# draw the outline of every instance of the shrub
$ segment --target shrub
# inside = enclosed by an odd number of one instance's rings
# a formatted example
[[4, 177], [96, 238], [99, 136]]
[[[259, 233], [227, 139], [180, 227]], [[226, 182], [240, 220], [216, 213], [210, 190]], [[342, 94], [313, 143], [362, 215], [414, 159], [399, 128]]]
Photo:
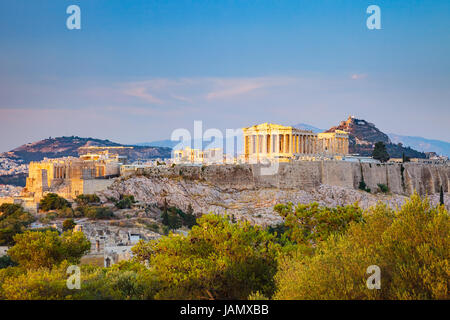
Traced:
[[71, 207], [71, 204], [65, 199], [61, 197], [54, 193], [48, 193], [40, 200], [39, 207], [41, 211], [47, 212], [51, 210], [57, 210], [62, 209], [67, 207]]
[[100, 198], [95, 194], [81, 194], [83, 195], [78, 195], [75, 200], [75, 201], [79, 206], [83, 206], [92, 204], [96, 204], [100, 203]]
[[367, 186], [364, 180], [362, 179], [359, 184], [358, 188], [363, 191], [365, 191], [369, 193], [371, 192], [371, 189], [367, 187]]
[[73, 230], [76, 224], [73, 219], [66, 219], [63, 223], [62, 225], [63, 229], [63, 231], [66, 231]]
[[78, 212], [77, 211], [83, 216], [92, 219], [109, 219], [115, 216], [114, 215], [114, 214], [110, 208], [97, 206], [82, 206], [84, 207], [79, 207], [74, 211]]
[[381, 192], [386, 193], [390, 190], [389, 189], [387, 185], [383, 184], [377, 184], [377, 185]]
[[68, 207], [64, 207], [64, 208], [57, 210], [57, 215], [61, 218], [68, 218], [81, 217], [82, 215], [80, 211], [78, 210], [73, 210], [72, 208]]
[[123, 195], [125, 196], [121, 196], [121, 199], [115, 203], [115, 206], [120, 209], [127, 209], [131, 208], [132, 204], [135, 203], [135, 200], [133, 195]]

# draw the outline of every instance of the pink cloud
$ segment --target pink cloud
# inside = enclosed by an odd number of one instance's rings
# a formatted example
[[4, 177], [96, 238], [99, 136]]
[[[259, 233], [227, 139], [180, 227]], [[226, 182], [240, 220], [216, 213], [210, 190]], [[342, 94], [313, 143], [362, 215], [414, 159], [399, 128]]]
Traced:
[[352, 80], [358, 80], [367, 78], [367, 74], [352, 74], [351, 77]]
[[147, 102], [151, 103], [155, 103], [160, 104], [164, 102], [153, 95], [147, 92], [147, 88], [143, 87], [133, 87], [135, 88], [130, 88], [125, 90], [124, 93], [127, 95], [139, 98]]

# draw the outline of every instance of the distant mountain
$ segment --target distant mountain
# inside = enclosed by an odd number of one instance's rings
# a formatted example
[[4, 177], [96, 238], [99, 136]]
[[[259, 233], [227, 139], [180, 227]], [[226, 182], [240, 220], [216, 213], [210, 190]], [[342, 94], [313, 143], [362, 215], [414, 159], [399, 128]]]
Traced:
[[415, 158], [426, 158], [425, 154], [409, 147], [405, 147], [400, 144], [395, 144], [390, 140], [389, 136], [379, 130], [374, 124], [362, 119], [357, 119], [353, 117], [349, 117], [347, 120], [343, 121], [337, 126], [331, 128], [326, 132], [333, 132], [336, 130], [342, 130], [349, 133], [349, 152], [353, 154], [359, 154], [365, 156], [371, 156], [375, 143], [380, 141], [385, 143], [387, 151], [392, 158], [401, 158], [404, 153], [406, 157]]
[[158, 140], [158, 141], [139, 143], [135, 144], [138, 146], [145, 146], [150, 147], [148, 146], [157, 147], [163, 147], [172, 148], [176, 146], [179, 142], [178, 141], [166, 140]]
[[[44, 157], [51, 158], [55, 158], [69, 156], [77, 156], [84, 151], [80, 150], [81, 147], [112, 147], [129, 146], [113, 142], [109, 140], [104, 140], [92, 138], [85, 138], [74, 136], [64, 137], [50, 138], [31, 143], [25, 144], [8, 152], [0, 154], [0, 156], [18, 160], [20, 159], [27, 163], [31, 161], [41, 161]], [[160, 147], [132, 146], [134, 149], [120, 149], [116, 151], [110, 151], [113, 153], [119, 153], [125, 155], [132, 161], [139, 159], [164, 158], [170, 157], [172, 151], [168, 148]], [[91, 149], [90, 152], [95, 151], [95, 149]]]
[[323, 132], [326, 130], [320, 129], [318, 128], [308, 124], [300, 123], [292, 126], [298, 129], [305, 130], [309, 130], [315, 133]]
[[404, 136], [390, 133], [392, 134], [388, 134], [388, 135], [392, 142], [397, 144], [401, 143], [406, 146], [408, 146], [422, 152], [435, 152], [440, 155], [450, 157], [450, 143], [448, 142], [437, 140], [433, 140], [420, 137], [412, 136]]

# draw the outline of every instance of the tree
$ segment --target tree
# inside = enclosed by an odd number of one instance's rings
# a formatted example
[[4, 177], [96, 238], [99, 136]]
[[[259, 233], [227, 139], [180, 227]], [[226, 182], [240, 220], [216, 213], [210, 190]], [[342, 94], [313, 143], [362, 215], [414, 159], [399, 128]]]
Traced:
[[383, 163], [388, 161], [390, 158], [390, 157], [386, 149], [386, 147], [384, 143], [380, 141], [380, 142], [375, 143], [375, 146], [372, 155], [373, 159], [379, 160], [379, 161], [383, 162]]
[[410, 162], [410, 158], [406, 156], [404, 152], [402, 154], [402, 161], [403, 163]]
[[14, 244], [14, 236], [19, 233], [24, 232], [26, 229], [35, 219], [31, 214], [25, 211], [20, 205], [14, 204], [5, 204], [0, 205], [0, 245], [6, 245], [8, 246]]
[[191, 204], [189, 204], [187, 211], [184, 216], [183, 219], [183, 224], [190, 229], [195, 225], [196, 225], [196, 217], [195, 215]]
[[120, 209], [127, 209], [131, 208], [132, 204], [135, 203], [135, 200], [133, 195], [123, 195], [120, 200], [115, 203], [115, 206]]
[[441, 184], [440, 189], [440, 205], [444, 205], [445, 204], [444, 200], [444, 196], [443, 187]]
[[5, 256], [0, 256], [0, 269], [6, 268], [9, 267], [16, 266], [16, 265], [8, 255], [3, 255]]
[[[386, 205], [381, 203], [364, 212], [364, 222], [350, 224], [344, 235], [331, 235], [326, 241], [320, 242], [312, 255], [305, 255], [301, 253], [282, 259], [276, 278], [278, 290], [275, 299], [450, 299], [448, 260], [450, 256], [450, 217], [443, 206], [432, 207], [427, 198], [422, 199], [415, 193], [396, 213]], [[367, 268], [372, 265], [380, 266], [382, 284], [380, 290], [367, 290], [366, 283], [368, 277]]]
[[42, 267], [51, 268], [64, 260], [67, 260], [72, 263], [78, 263], [81, 257], [89, 251], [91, 243], [82, 232], [65, 231], [61, 236], [55, 231], [47, 231], [43, 232], [33, 231], [27, 231], [22, 234], [17, 234], [14, 238], [16, 244], [8, 250], [8, 254], [14, 262], [18, 263], [19, 265], [28, 269], [34, 269]]
[[65, 199], [61, 197], [54, 193], [48, 193], [40, 200], [39, 207], [42, 211], [47, 212], [51, 210], [57, 210], [62, 209], [67, 207], [71, 208], [71, 204]]
[[35, 269], [9, 268], [0, 270], [0, 300], [41, 300], [45, 299], [52, 300], [111, 300], [152, 299], [159, 288], [159, 282], [152, 272], [140, 263], [127, 261], [120, 262], [109, 268], [103, 268], [90, 265], [81, 265], [81, 286], [82, 290], [69, 290], [66, 283], [68, 276], [66, 272], [70, 262], [64, 261], [59, 265], [51, 269], [45, 268]]
[[73, 219], [67, 219], [65, 220], [64, 221], [62, 227], [63, 227], [63, 231], [66, 231], [73, 230], [76, 224]]
[[338, 233], [340, 234], [345, 232], [351, 222], [358, 222], [362, 221], [362, 210], [356, 203], [352, 205], [342, 206], [338, 206], [334, 208], [319, 205], [317, 202], [309, 204], [298, 204], [295, 208], [292, 203], [284, 204], [278, 204], [273, 208], [277, 213], [283, 217], [285, 221], [283, 226], [286, 234], [292, 242], [309, 246], [314, 246], [320, 241], [326, 240], [331, 234]]
[[80, 207], [75, 210], [76, 211], [80, 211], [82, 215], [88, 218], [93, 219], [109, 219], [115, 216], [111, 209], [106, 207], [92, 206], [83, 206], [85, 207]]
[[276, 260], [278, 249], [278, 245], [274, 243], [274, 236], [257, 226], [252, 226], [248, 223], [241, 223], [231, 224], [226, 217], [209, 214], [198, 219], [198, 225], [194, 226], [187, 236], [171, 234], [156, 241], [146, 243], [142, 242], [136, 246], [132, 250], [137, 260], [142, 262], [149, 261], [150, 269], [160, 281], [161, 289], [154, 298], [161, 299], [245, 299], [253, 292], [259, 291], [270, 298], [275, 289], [273, 279], [277, 266]]
[[75, 200], [75, 201], [79, 206], [83, 206], [91, 204], [96, 204], [100, 203], [100, 198], [95, 194], [81, 194], [83, 195], [78, 195]]

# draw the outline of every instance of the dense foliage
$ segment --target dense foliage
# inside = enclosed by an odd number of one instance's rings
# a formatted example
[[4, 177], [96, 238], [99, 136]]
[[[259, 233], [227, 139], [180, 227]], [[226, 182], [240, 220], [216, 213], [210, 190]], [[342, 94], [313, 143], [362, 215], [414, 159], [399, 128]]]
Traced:
[[100, 199], [97, 195], [93, 194], [81, 194], [76, 197], [75, 202], [76, 202], [78, 206], [86, 206], [92, 204], [98, 204], [100, 203]]
[[285, 235], [293, 242], [311, 247], [316, 245], [320, 241], [327, 239], [331, 234], [342, 233], [348, 228], [350, 222], [354, 221], [358, 222], [362, 220], [362, 211], [357, 204], [345, 206], [338, 206], [335, 208], [331, 208], [319, 205], [315, 202], [310, 204], [299, 204], [294, 207], [292, 203], [275, 205], [274, 210], [280, 215], [285, 218]]
[[[274, 298], [279, 299], [448, 299], [450, 272], [449, 266], [450, 250], [450, 221], [449, 216], [442, 206], [431, 207], [427, 199], [422, 200], [416, 193], [401, 209], [396, 212], [381, 204], [367, 211], [363, 222], [350, 224], [346, 233], [332, 235], [325, 241], [319, 244], [312, 255], [299, 254], [284, 258], [276, 278], [278, 290]], [[370, 265], [378, 265], [381, 270], [381, 290], [369, 290], [366, 285], [367, 276], [366, 271]]]
[[196, 217], [193, 213], [192, 207], [190, 205], [186, 213], [180, 209], [176, 207], [172, 206], [169, 207], [165, 201], [163, 208], [161, 208], [163, 212], [162, 212], [161, 216], [163, 225], [167, 227], [171, 230], [175, 230], [184, 226], [188, 227], [189, 229], [196, 225]]
[[40, 200], [39, 207], [41, 211], [47, 212], [51, 210], [57, 210], [71, 207], [71, 204], [65, 199], [54, 193], [48, 193]]
[[[284, 219], [284, 223], [265, 229], [226, 217], [210, 214], [200, 217], [187, 235], [170, 234], [157, 241], [139, 242], [133, 249], [134, 259], [105, 268], [81, 264], [81, 290], [69, 290], [66, 285], [68, 265], [79, 262], [80, 257], [89, 249], [90, 243], [81, 232], [68, 231], [60, 235], [55, 231], [29, 231], [15, 236], [16, 243], [8, 252], [9, 257], [0, 259], [0, 299], [268, 299], [449, 299], [450, 218], [443, 205], [434, 206], [416, 194], [399, 209], [394, 210], [381, 203], [363, 212], [357, 204], [329, 209], [316, 203], [294, 205], [290, 203], [277, 205], [275, 209]], [[381, 290], [371, 290], [366, 287], [367, 268], [372, 265], [380, 266], [381, 273]]]
[[16, 244], [7, 251], [12, 260], [21, 266], [30, 269], [30, 268], [51, 267], [58, 264], [64, 260], [67, 260], [72, 263], [79, 263], [80, 258], [89, 251], [91, 245], [89, 241], [82, 232], [73, 232], [69, 231], [65, 232], [60, 236], [57, 231], [52, 231], [48, 230], [43, 232], [35, 231], [28, 231], [22, 234], [17, 234], [14, 238]]
[[25, 211], [20, 205], [14, 204], [5, 204], [0, 205], [0, 246], [11, 246], [14, 242], [14, 236], [19, 233], [24, 232], [29, 225], [35, 220], [33, 216], [29, 213]]
[[193, 227], [188, 236], [172, 234], [157, 241], [146, 243], [141, 242], [132, 249], [138, 260], [142, 262], [147, 261], [160, 280], [161, 288], [155, 297], [166, 299], [245, 299], [253, 292], [259, 291], [270, 296], [275, 289], [273, 280], [277, 267], [276, 259], [278, 250], [272, 236], [266, 231], [256, 226], [252, 226], [248, 223], [231, 224], [226, 218], [210, 214], [204, 216], [198, 220], [198, 225]]

